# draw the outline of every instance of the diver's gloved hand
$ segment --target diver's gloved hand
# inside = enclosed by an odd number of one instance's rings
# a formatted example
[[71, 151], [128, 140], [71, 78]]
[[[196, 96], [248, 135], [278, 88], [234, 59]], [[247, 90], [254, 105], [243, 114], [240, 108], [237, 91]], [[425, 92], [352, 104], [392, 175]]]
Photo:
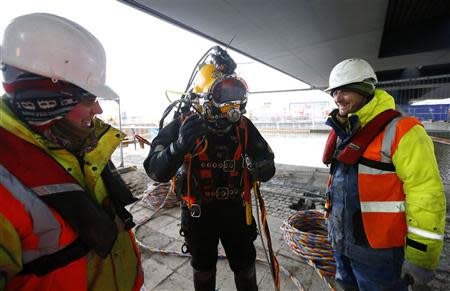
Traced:
[[411, 284], [416, 285], [426, 285], [432, 280], [434, 276], [434, 272], [433, 271], [416, 265], [412, 263], [407, 260], [405, 260], [402, 267], [402, 277], [405, 279], [403, 280], [412, 281]]
[[207, 128], [206, 121], [199, 115], [195, 114], [190, 116], [186, 119], [184, 121], [181, 126], [179, 130], [179, 135], [177, 141], [173, 142], [170, 147], [170, 152], [174, 155], [184, 154], [194, 148], [196, 139], [206, 135], [207, 133]]

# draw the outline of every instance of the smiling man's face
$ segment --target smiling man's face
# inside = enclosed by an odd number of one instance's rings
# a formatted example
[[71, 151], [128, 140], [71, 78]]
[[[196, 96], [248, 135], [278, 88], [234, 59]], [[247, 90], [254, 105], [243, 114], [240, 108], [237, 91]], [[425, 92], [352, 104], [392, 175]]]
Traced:
[[355, 92], [344, 90], [337, 90], [333, 92], [334, 103], [335, 102], [338, 108], [339, 114], [340, 116], [344, 117], [348, 116], [349, 113], [353, 113], [357, 111], [364, 106], [367, 102], [365, 97]]

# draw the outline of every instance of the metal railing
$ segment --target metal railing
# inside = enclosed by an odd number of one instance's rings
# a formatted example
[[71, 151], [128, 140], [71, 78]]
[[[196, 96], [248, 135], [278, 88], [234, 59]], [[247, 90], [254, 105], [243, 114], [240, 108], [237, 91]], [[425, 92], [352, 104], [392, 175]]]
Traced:
[[386, 81], [382, 81], [377, 84], [377, 87], [388, 91], [396, 100], [396, 104], [409, 104], [412, 100], [441, 99], [450, 98], [450, 74], [434, 76], [413, 78]]

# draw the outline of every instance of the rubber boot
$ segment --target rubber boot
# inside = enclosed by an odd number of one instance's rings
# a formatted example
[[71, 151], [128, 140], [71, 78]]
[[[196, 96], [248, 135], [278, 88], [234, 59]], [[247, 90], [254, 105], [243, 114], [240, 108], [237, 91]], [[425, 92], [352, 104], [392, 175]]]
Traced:
[[234, 278], [236, 287], [238, 291], [257, 291], [258, 289], [257, 283], [256, 276], [255, 264], [253, 264], [247, 268], [234, 273]]
[[214, 291], [215, 289], [216, 277], [216, 269], [212, 269], [207, 271], [202, 271], [196, 270], [194, 267], [193, 272], [193, 277], [194, 287], [196, 291]]

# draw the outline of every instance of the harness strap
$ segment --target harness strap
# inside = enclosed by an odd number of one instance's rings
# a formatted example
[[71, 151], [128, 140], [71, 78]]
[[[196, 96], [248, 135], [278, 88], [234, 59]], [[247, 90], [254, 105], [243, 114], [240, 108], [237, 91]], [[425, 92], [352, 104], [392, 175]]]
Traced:
[[393, 164], [389, 163], [382, 162], [368, 159], [363, 157], [360, 157], [359, 162], [360, 164], [373, 168], [380, 170], [385, 171], [395, 172], [395, 167]]
[[78, 238], [70, 244], [64, 248], [52, 254], [46, 255], [32, 261], [23, 265], [23, 269], [19, 274], [23, 275], [28, 274], [34, 274], [38, 276], [42, 276], [53, 271], [57, 269], [65, 266], [72, 262], [81, 258], [89, 252], [90, 248], [83, 243], [80, 238]]
[[383, 112], [377, 116], [373, 119], [354, 136], [351, 141], [338, 156], [336, 159], [348, 165], [352, 165], [358, 162], [359, 158], [363, 154], [367, 147], [378, 134], [395, 118], [401, 115], [400, 112], [390, 109]]
[[[359, 131], [355, 135], [350, 142], [338, 156], [337, 160], [342, 162], [347, 165], [352, 165], [357, 163], [367, 147], [378, 134], [384, 130], [384, 129], [392, 120], [401, 115], [400, 112], [390, 109], [378, 115]], [[329, 134], [323, 156], [323, 161], [326, 165], [332, 163], [336, 147], [337, 135], [334, 129], [332, 129]], [[386, 163], [373, 161], [375, 166], [384, 167]], [[364, 160], [366, 163], [368, 160]]]
[[337, 140], [337, 136], [336, 131], [332, 128], [329, 134], [326, 142], [325, 149], [323, 155], [322, 160], [325, 165], [327, 165], [331, 164], [333, 160], [333, 156], [336, 149]]
[[[219, 168], [219, 164], [221, 164], [223, 169], [230, 173], [230, 176], [234, 176], [234, 177], [238, 175], [237, 166], [239, 159], [241, 159], [243, 151], [246, 147], [247, 142], [248, 138], [246, 118], [242, 118], [240, 125], [236, 127], [239, 143], [233, 156], [233, 160], [227, 160], [220, 163], [210, 163], [205, 148], [199, 148], [200, 139], [196, 140], [197, 146], [197, 152], [194, 156], [189, 154], [185, 156], [185, 161], [187, 164], [187, 173], [186, 177], [187, 185], [186, 193], [183, 197], [183, 199], [186, 203], [189, 209], [195, 204], [199, 205], [201, 201], [201, 197], [193, 197], [191, 194], [191, 187], [190, 183], [192, 172], [192, 160], [196, 155], [198, 158], [204, 165], [200, 169], [200, 179], [212, 179], [212, 169]], [[234, 166], [232, 171], [228, 171], [227, 164], [231, 161], [233, 161]], [[242, 129], [243, 134], [239, 134]], [[200, 191], [196, 191], [200, 196]], [[241, 140], [241, 135], [244, 140]]]
[[190, 181], [191, 173], [192, 160], [192, 156], [190, 154], [188, 157], [188, 165], [187, 178], [186, 176], [187, 182], [187, 196], [184, 196], [183, 198], [187, 203], [188, 208], [191, 208], [192, 205], [196, 203], [196, 201], [194, 197], [191, 197]]
[[[244, 161], [244, 164], [242, 176], [243, 178], [244, 190], [243, 197], [245, 203], [246, 213], [246, 224], [251, 226], [252, 222], [252, 215], [251, 198], [250, 191], [251, 193], [250, 175], [246, 159]], [[237, 127], [237, 135], [240, 142], [239, 146], [242, 144], [241, 152], [239, 152], [239, 155], [244, 157], [244, 159], [247, 157], [246, 150], [248, 139], [248, 133], [246, 121], [244, 117], [238, 129]], [[240, 131], [243, 131], [243, 134], [240, 134]], [[235, 159], [240, 157], [235, 157]]]

